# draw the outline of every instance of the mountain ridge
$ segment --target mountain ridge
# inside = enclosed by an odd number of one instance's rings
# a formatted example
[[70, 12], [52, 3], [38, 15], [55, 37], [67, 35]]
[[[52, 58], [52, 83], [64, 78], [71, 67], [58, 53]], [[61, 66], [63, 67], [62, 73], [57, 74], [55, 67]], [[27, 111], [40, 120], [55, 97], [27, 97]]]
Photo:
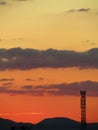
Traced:
[[[54, 118], [50, 118], [44, 119], [36, 124], [30, 123], [17, 122], [7, 119], [0, 118], [0, 130], [50, 130], [50, 129], [53, 130], [63, 130], [67, 128], [67, 129], [72, 130], [80, 130], [81, 124], [81, 123], [68, 118], [60, 117], [56, 117]], [[98, 122], [94, 123], [87, 123], [87, 130], [98, 130]], [[13, 129], [11, 128], [13, 127], [15, 128]], [[15, 129], [16, 126], [17, 129]]]

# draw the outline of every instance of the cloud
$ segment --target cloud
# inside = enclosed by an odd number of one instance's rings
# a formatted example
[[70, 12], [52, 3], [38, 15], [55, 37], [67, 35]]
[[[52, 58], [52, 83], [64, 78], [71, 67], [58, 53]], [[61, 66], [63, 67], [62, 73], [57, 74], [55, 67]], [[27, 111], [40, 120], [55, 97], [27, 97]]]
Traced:
[[42, 115], [46, 113], [41, 113], [35, 112], [37, 113], [31, 112], [33, 113], [0, 113], [0, 116], [9, 116], [22, 115]]
[[29, 85], [21, 87], [23, 89], [28, 89], [28, 90], [33, 88], [33, 86], [32, 85]]
[[[53, 88], [57, 90], [56, 91], [52, 90], [53, 91], [48, 91], [49, 94], [57, 96], [71, 95], [75, 95], [79, 96], [81, 94], [79, 92], [82, 90], [86, 90], [87, 91], [87, 95], [90, 96], [98, 96], [98, 82], [88, 81], [85, 81], [81, 82], [75, 82], [68, 84], [63, 83], [65, 84], [56, 85], [52, 85], [55, 87]], [[51, 87], [50, 85], [49, 88]]]
[[26, 49], [17, 48], [14, 48], [10, 49], [0, 49], [0, 70], [17, 70], [15, 69], [24, 70], [28, 70], [36, 68], [48, 68], [46, 67], [53, 68], [58, 68], [63, 67], [61, 68], [72, 67], [77, 67], [81, 69], [90, 68], [94, 68], [98, 69], [98, 48], [94, 48], [84, 52], [80, 52], [65, 50], [60, 50], [52, 49], [44, 50]]
[[37, 86], [29, 86], [31, 85], [21, 87], [19, 90], [13, 89], [6, 87], [0, 87], [0, 93], [8, 94], [13, 95], [24, 95], [39, 96], [51, 95], [54, 96], [60, 96], [71, 95], [78, 96], [80, 95], [80, 91], [82, 90], [86, 90], [87, 91], [87, 95], [90, 96], [94, 96], [98, 97], [98, 82], [90, 81], [81, 81], [83, 82], [78, 82], [68, 83], [70, 84], [66, 83], [60, 84], [41, 86], [43, 85]]
[[7, 2], [5, 1], [0, 1], [0, 5], [3, 6], [3, 5], [7, 5]]
[[80, 9], [76, 10], [79, 12], [87, 12], [91, 10], [90, 8], [82, 8]]
[[95, 41], [91, 40], [86, 40], [85, 42], [90, 45], [96, 45]]
[[[0, 0], [0, 6], [9, 5], [13, 5], [11, 4], [15, 1], [18, 2], [22, 2], [31, 1], [29, 0]], [[34, 0], [32, 0], [32, 1], [33, 1]]]
[[32, 79], [30, 78], [24, 79], [27, 81], [34, 81], [38, 80], [42, 81], [46, 79], [42, 77], [39, 77], [39, 78], [35, 80], [36, 79]]
[[6, 86], [12, 86], [14, 84], [11, 82], [7, 82], [9, 83], [4, 83], [1, 85]]
[[3, 78], [1, 80], [0, 78], [0, 82], [12, 81], [16, 80], [12, 78], [11, 79]]
[[24, 79], [27, 81], [36, 81], [34, 79], [26, 78], [28, 79]]
[[82, 8], [78, 9], [73, 9], [66, 11], [70, 13], [77, 12], [83, 12], [81, 13], [86, 12], [88, 12], [92, 9], [88, 8]]
[[44, 78], [40, 77], [41, 78], [37, 78], [40, 80], [44, 80]]

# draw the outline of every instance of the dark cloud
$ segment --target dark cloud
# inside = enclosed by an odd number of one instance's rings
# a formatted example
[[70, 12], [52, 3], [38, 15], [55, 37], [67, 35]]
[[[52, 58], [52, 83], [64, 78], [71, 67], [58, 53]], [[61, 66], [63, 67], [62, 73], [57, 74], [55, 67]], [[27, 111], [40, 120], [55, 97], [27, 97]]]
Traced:
[[73, 9], [66, 11], [69, 12], [71, 13], [72, 12], [88, 12], [92, 9], [88, 8], [82, 8], [78, 9]]
[[29, 85], [21, 87], [23, 89], [28, 89], [28, 90], [33, 88], [33, 86], [32, 85]]
[[[38, 96], [44, 96], [44, 91], [42, 90], [35, 90], [25, 86], [24, 89], [22, 86], [22, 88], [18, 90], [12, 89], [7, 88], [9, 87], [0, 87], [0, 93], [4, 94], [15, 95], [25, 95]], [[32, 85], [32, 87], [33, 87], [33, 86]]]
[[82, 82], [78, 82], [68, 83], [70, 84], [66, 83], [53, 85], [41, 86], [42, 85], [38, 86], [35, 86], [35, 87], [31, 85], [24, 86], [22, 87], [18, 90], [10, 89], [7, 87], [2, 87], [1, 85], [0, 89], [0, 93], [8, 94], [13, 95], [21, 94], [22, 95], [27, 94], [25, 95], [38, 96], [43, 96], [49, 94], [47, 95], [60, 96], [71, 95], [78, 96], [80, 95], [80, 91], [82, 90], [86, 90], [87, 91], [87, 95], [90, 96], [94, 96], [98, 97], [98, 82], [90, 81], [84, 81]]
[[7, 2], [5, 1], [0, 1], [0, 5], [3, 5], [1, 6], [6, 5], [7, 5]]
[[27, 81], [36, 81], [34, 79], [26, 78], [28, 79], [24, 79]]
[[40, 77], [39, 80], [44, 80], [44, 78]]
[[6, 90], [8, 90], [8, 87], [6, 86], [0, 86], [0, 93], [6, 93]]
[[82, 12], [87, 12], [91, 10], [90, 8], [80, 8], [82, 9], [78, 9], [77, 11]]
[[71, 9], [66, 12], [76, 12], [76, 10], [75, 9]]
[[[24, 80], [28, 81], [36, 81], [34, 79], [28, 78]], [[40, 77], [39, 76], [38, 80], [44, 80], [44, 78]]]
[[[9, 0], [11, 1], [7, 0], [0, 0], [0, 6], [8, 5], [12, 5], [10, 4], [15, 1], [20, 2], [25, 2], [30, 0]], [[32, 0], [32, 1], [33, 1], [34, 0]]]
[[7, 49], [9, 50], [4, 49], [0, 49], [0, 70], [16, 70], [14, 69], [27, 70], [41, 67], [43, 68], [48, 67], [52, 68], [69, 67], [77, 67], [81, 69], [86, 68], [97, 68], [98, 70], [98, 48], [94, 48], [84, 52], [80, 52], [65, 50], [58, 50], [52, 49], [44, 50], [26, 49], [17, 48], [13, 48], [11, 49]]
[[71, 95], [77, 95], [78, 96], [80, 91], [82, 90], [86, 90], [87, 91], [87, 95], [90, 96], [98, 96], [98, 82], [86, 81], [82, 82], [74, 82], [69, 84], [65, 84], [55, 85], [49, 86], [49, 90], [51, 87], [55, 89], [55, 92], [54, 90], [50, 91], [48, 91], [49, 94], [58, 96]]
[[11, 82], [7, 82], [9, 83], [3, 83], [3, 86], [12, 86], [14, 84]]
[[1, 80], [0, 78], [0, 82], [10, 81], [14, 81], [16, 79], [12, 79], [2, 78]]

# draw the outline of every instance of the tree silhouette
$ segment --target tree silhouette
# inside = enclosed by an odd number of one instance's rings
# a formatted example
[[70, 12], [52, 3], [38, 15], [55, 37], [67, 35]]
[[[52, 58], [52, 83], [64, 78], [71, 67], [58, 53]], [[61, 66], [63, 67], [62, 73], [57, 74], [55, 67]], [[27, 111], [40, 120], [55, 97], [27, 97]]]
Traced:
[[29, 130], [32, 129], [28, 126], [20, 126], [19, 128], [22, 130]]
[[11, 125], [11, 130], [19, 130], [17, 129], [21, 130], [19, 129], [24, 130], [28, 130], [32, 129], [28, 126], [21, 125], [23, 126], [16, 126], [18, 127], [12, 126]]
[[11, 130], [15, 130], [16, 128], [17, 127], [13, 126], [12, 125]]
[[22, 130], [26, 130], [26, 127], [24, 126], [20, 126], [20, 129]]

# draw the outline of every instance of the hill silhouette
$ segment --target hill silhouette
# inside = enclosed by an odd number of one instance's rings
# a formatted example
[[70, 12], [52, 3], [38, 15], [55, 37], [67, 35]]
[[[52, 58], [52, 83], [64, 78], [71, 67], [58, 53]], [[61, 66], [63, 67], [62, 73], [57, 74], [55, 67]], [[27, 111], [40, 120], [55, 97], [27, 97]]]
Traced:
[[4, 119], [0, 118], [0, 130], [10, 130], [11, 126], [16, 126], [18, 124], [16, 122], [6, 119]]
[[56, 117], [58, 118], [50, 118], [42, 120], [42, 121], [35, 125], [38, 127], [50, 128], [54, 127], [52, 128], [63, 128], [73, 126], [73, 127], [79, 125], [80, 125], [80, 123], [70, 119], [61, 117]]
[[[81, 129], [81, 123], [70, 119], [61, 117], [56, 117], [58, 118], [51, 118], [45, 119], [40, 122], [36, 124], [26, 123], [17, 123], [13, 121], [6, 119], [4, 119], [0, 118], [0, 130], [84, 130], [83, 128]], [[98, 130], [98, 123], [88, 123], [87, 126], [87, 130]]]

